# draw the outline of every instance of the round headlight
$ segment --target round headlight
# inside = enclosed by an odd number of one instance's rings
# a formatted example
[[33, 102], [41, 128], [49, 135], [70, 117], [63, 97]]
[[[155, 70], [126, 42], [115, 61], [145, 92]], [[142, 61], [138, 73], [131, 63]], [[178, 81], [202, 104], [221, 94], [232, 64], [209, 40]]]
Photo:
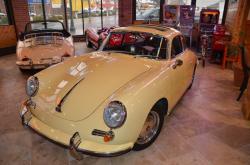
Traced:
[[104, 113], [103, 115], [105, 124], [109, 127], [112, 128], [117, 128], [123, 125], [124, 121], [125, 123], [127, 113], [126, 110], [125, 106], [120, 102], [118, 101], [111, 101], [108, 106], [104, 109]]
[[38, 78], [33, 76], [31, 76], [27, 81], [26, 87], [26, 91], [27, 95], [31, 97], [35, 95], [38, 90], [39, 86]]

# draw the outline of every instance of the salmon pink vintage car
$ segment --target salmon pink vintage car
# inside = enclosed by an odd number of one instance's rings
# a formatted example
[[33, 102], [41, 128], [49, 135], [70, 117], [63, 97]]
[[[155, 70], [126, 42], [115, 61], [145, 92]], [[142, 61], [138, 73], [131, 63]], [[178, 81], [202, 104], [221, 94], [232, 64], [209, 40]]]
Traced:
[[23, 123], [44, 136], [58, 143], [69, 147], [72, 154], [79, 158], [79, 152], [100, 156], [114, 156], [122, 154], [131, 150], [141, 150], [146, 148], [154, 142], [161, 131], [164, 121], [165, 115], [169, 115], [186, 90], [190, 88], [193, 82], [197, 61], [196, 55], [186, 47], [185, 40], [182, 34], [178, 31], [168, 27], [152, 25], [139, 25], [137, 26], [121, 27], [113, 30], [102, 44], [99, 51], [72, 58], [57, 65], [44, 70], [36, 74], [28, 79], [26, 90], [28, 98], [24, 103], [20, 113]]
[[27, 23], [24, 31], [20, 36], [17, 45], [17, 59], [16, 63], [21, 71], [28, 69], [43, 69], [51, 65], [61, 62], [69, 57], [74, 56], [74, 49], [73, 40], [71, 34], [66, 30], [61, 22], [57, 21], [45, 21], [47, 22], [39, 21], [31, 22]]
[[101, 29], [97, 30], [94, 28], [88, 28], [85, 32], [86, 45], [88, 48], [92, 48], [99, 49], [99, 47], [100, 47], [102, 43], [109, 34], [113, 29], [118, 28], [115, 26], [113, 26], [109, 28], [105, 27]]

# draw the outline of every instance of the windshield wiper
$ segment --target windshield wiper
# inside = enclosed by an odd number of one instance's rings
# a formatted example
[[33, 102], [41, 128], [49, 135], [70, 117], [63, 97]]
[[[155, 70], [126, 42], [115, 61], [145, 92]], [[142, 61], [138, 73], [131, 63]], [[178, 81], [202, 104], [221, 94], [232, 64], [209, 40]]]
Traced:
[[126, 51], [120, 51], [116, 50], [118, 51], [114, 50], [109, 50], [109, 52], [122, 53], [129, 54], [134, 56], [134, 58], [141, 57], [146, 57], [150, 59], [154, 59], [158, 57], [151, 55], [136, 55], [135, 53]]
[[155, 57], [157, 56], [147, 55], [136, 55], [133, 57], [137, 58], [135, 57], [147, 57], [151, 59], [157, 58]]
[[109, 52], [122, 53], [134, 55], [136, 54], [131, 52], [125, 51], [120, 51], [116, 50], [118, 51], [114, 50], [108, 50]]

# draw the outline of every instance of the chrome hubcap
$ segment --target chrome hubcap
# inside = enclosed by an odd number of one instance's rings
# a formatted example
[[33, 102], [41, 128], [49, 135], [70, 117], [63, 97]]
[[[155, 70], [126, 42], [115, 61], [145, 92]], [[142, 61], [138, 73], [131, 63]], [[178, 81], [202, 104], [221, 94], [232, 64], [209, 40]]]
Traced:
[[151, 111], [148, 116], [145, 122], [141, 132], [138, 139], [137, 138], [137, 143], [140, 144], [144, 144], [149, 142], [156, 134], [159, 127], [160, 119], [158, 113], [154, 111]]

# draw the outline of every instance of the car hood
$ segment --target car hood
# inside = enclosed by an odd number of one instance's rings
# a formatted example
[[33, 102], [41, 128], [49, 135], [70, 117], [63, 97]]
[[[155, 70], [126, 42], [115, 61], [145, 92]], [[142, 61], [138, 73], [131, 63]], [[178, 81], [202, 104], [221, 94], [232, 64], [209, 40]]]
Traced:
[[[92, 114], [95, 110], [101, 104], [117, 90], [131, 80], [137, 77], [147, 71], [151, 68], [150, 63], [151, 60], [140, 58], [136, 58], [127, 55], [115, 53], [100, 52], [96, 52], [88, 55], [72, 58], [56, 66], [47, 69], [37, 74], [39, 81], [39, 90], [37, 94], [33, 99], [40, 110], [68, 120], [75, 121], [83, 120]], [[61, 112], [56, 112], [56, 107], [60, 108]]]

